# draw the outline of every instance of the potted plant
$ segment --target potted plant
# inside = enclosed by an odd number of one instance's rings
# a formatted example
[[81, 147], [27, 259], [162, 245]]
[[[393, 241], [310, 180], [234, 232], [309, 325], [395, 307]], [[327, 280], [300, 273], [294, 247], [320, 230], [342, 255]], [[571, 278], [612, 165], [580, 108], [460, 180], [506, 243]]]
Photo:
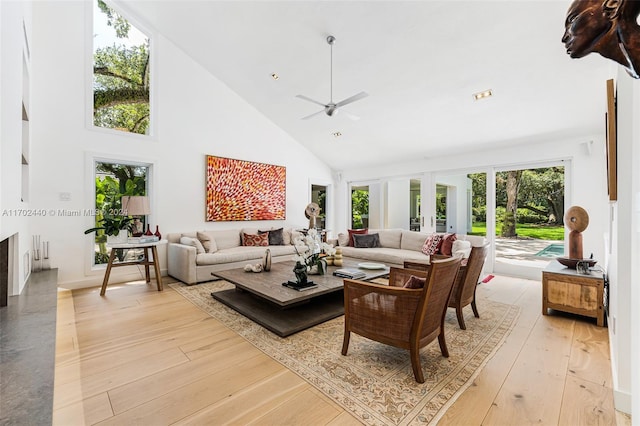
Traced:
[[[108, 242], [126, 242], [127, 232], [131, 229], [133, 218], [129, 216], [115, 216], [105, 215], [103, 218], [98, 220], [99, 226], [88, 229], [83, 232], [86, 234], [103, 230], [107, 238]], [[125, 231], [124, 241], [119, 233], [123, 230]]]

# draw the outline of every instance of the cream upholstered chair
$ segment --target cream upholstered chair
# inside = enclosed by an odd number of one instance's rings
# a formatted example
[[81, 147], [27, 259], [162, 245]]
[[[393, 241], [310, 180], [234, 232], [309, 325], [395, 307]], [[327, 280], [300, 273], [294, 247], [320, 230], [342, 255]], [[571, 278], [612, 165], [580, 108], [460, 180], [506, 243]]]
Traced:
[[[420, 349], [438, 338], [442, 356], [449, 357], [444, 331], [444, 318], [454, 281], [462, 259], [456, 257], [444, 260], [434, 261], [428, 271], [410, 270], [391, 267], [389, 278], [389, 285], [385, 285], [345, 279], [344, 284], [345, 324], [342, 356], [347, 354], [351, 332], [382, 343], [409, 350], [415, 380], [420, 383], [425, 383], [420, 360]], [[417, 281], [410, 276], [423, 277], [425, 281], [423, 288], [406, 288], [402, 286], [410, 280]]]

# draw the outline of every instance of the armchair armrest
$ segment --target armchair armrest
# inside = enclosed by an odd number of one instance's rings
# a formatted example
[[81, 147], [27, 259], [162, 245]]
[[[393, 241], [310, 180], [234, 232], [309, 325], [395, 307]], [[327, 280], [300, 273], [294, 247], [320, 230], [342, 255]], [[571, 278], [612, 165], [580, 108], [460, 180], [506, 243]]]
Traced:
[[197, 282], [196, 271], [196, 247], [175, 243], [170, 243], [168, 246], [167, 258], [168, 262], [168, 274], [187, 284], [194, 284]]

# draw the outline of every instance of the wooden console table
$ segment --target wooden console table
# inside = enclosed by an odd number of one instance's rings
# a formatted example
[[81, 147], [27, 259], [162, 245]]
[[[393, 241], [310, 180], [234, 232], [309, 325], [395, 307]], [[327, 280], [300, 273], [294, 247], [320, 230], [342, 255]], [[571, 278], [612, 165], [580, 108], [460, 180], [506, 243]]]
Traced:
[[[102, 296], [105, 294], [110, 274], [113, 267], [136, 265], [145, 265], [145, 277], [147, 283], [151, 281], [149, 267], [154, 266], [155, 277], [158, 291], [162, 291], [163, 287], [161, 277], [157, 247], [160, 244], [166, 244], [168, 240], [162, 240], [158, 241], [145, 243], [124, 243], [108, 244], [111, 250], [100, 294]], [[144, 254], [143, 258], [138, 260], [114, 263], [116, 256], [116, 249], [144, 249]], [[152, 258], [149, 255], [149, 249], [151, 249]]]
[[589, 275], [579, 274], [576, 270], [565, 267], [556, 261], [552, 261], [542, 273], [542, 314], [547, 316], [549, 308], [561, 311], [596, 318], [597, 326], [604, 326], [604, 306], [603, 302], [604, 288], [604, 279], [602, 273], [591, 272]]

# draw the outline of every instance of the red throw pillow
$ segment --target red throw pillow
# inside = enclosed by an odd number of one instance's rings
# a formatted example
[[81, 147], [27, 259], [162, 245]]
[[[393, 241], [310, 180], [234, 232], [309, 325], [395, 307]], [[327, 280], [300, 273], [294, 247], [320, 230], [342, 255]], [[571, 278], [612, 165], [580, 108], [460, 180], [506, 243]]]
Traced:
[[427, 239], [424, 244], [422, 248], [422, 253], [429, 256], [437, 253], [440, 244], [442, 240], [442, 234], [431, 234]]
[[368, 229], [366, 228], [364, 229], [356, 229], [358, 230], [350, 229], [348, 230], [349, 238], [348, 246], [353, 247], [354, 245], [353, 234], [368, 234]]
[[412, 274], [408, 280], [407, 280], [403, 286], [405, 288], [415, 289], [419, 289], [424, 288], [424, 286], [426, 282], [426, 278], [421, 278], [413, 275]]
[[442, 255], [451, 256], [452, 256], [452, 248], [453, 242], [457, 240], [457, 238], [456, 234], [452, 234], [446, 233], [443, 237], [439, 250]]
[[269, 234], [268, 233], [260, 234], [249, 234], [243, 233], [243, 238], [244, 246], [268, 246], [269, 244], [268, 238]]

